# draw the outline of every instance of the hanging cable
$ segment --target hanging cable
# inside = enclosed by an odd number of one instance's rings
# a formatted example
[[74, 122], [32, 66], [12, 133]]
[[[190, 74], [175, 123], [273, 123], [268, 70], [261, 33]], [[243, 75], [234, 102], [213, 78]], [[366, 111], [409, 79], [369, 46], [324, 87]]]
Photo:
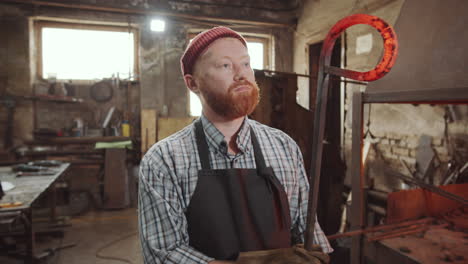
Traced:
[[134, 236], [139, 232], [133, 232], [129, 234], [128, 234], [110, 242], [106, 244], [100, 248], [96, 251], [95, 256], [98, 258], [110, 260], [113, 260], [131, 264], [134, 263], [130, 261], [130, 260], [113, 256], [104, 255], [100, 252], [107, 248], [113, 245], [130, 237]]
[[364, 134], [364, 139], [368, 137], [366, 136], [370, 136], [371, 139], [375, 139], [376, 138], [372, 133], [370, 129], [371, 121], [371, 104], [367, 104], [368, 108], [368, 115], [366, 125], [366, 130]]

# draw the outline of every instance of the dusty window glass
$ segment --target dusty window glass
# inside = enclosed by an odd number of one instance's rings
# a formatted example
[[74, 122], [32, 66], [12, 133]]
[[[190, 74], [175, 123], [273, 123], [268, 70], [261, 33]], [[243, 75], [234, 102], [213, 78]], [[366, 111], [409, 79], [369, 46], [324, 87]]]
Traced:
[[135, 72], [135, 37], [133, 32], [67, 28], [59, 27], [41, 27], [41, 37], [42, 71], [41, 73], [43, 78], [52, 78], [70, 80], [90, 80], [114, 77], [119, 77], [123, 79], [134, 78]]

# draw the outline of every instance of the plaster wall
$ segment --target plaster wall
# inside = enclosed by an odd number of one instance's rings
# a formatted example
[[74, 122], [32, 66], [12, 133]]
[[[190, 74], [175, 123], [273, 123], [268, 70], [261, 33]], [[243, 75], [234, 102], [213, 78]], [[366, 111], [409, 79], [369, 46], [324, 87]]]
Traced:
[[[294, 72], [301, 74], [309, 74], [309, 46], [323, 41], [333, 25], [341, 19], [349, 15], [361, 13], [378, 16], [393, 25], [398, 17], [399, 11], [404, 0], [367, 0], [363, 1], [345, 0], [337, 0], [323, 1], [309, 0], [304, 2], [304, 7], [298, 21], [297, 29], [294, 36], [294, 63], [293, 68]], [[380, 57], [382, 50], [381, 38], [377, 31], [371, 27], [366, 25], [356, 25], [349, 28], [342, 34], [343, 42], [343, 46], [346, 46], [346, 59], [345, 68], [361, 71], [368, 69], [372, 69], [377, 63]], [[356, 38], [367, 35], [370, 34], [373, 44], [371, 50], [356, 55]], [[300, 86], [298, 92], [298, 103], [304, 106], [309, 106], [309, 91], [307, 86]]]

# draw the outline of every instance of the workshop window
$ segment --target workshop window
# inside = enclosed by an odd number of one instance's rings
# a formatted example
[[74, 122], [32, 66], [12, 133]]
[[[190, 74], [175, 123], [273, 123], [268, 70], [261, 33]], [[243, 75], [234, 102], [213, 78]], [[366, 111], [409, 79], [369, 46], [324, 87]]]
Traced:
[[130, 27], [87, 25], [66, 23], [44, 22], [37, 22], [38, 44], [38, 75], [45, 79], [52, 78], [63, 80], [91, 80], [118, 77], [122, 79], [135, 79], [137, 72], [136, 30]]
[[[272, 68], [268, 66], [269, 58], [268, 53], [269, 47], [268, 42], [270, 41], [266, 38], [250, 37], [244, 37], [247, 41], [247, 45], [250, 58], [251, 68], [259, 70]], [[201, 103], [197, 95], [192, 92], [189, 92], [190, 100], [189, 105], [190, 103], [190, 116], [200, 116], [202, 109]], [[192, 40], [193, 36], [190, 41]]]

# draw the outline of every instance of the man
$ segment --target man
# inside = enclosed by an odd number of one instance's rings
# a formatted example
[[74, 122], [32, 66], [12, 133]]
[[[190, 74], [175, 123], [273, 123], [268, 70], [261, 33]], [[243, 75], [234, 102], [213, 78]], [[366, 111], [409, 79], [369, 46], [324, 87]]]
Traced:
[[[259, 102], [259, 90], [256, 84], [245, 41], [242, 36], [226, 27], [216, 27], [197, 35], [189, 45], [181, 59], [181, 67], [186, 86], [200, 97], [203, 109], [203, 115], [192, 124], [173, 135], [155, 144], [144, 157], [140, 166], [139, 217], [141, 239], [145, 263], [235, 263], [273, 263], [314, 263], [327, 262], [327, 255], [320, 251], [310, 252], [296, 245], [303, 242], [307, 208], [308, 186], [301, 153], [296, 143], [284, 133], [247, 118]], [[317, 223], [313, 240], [326, 253], [333, 251]]]

